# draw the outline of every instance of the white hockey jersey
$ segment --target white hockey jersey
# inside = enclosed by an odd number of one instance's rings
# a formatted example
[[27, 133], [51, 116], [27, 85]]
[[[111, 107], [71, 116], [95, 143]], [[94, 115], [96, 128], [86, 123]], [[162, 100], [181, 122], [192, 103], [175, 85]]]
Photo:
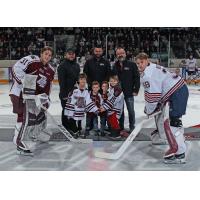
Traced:
[[35, 55], [30, 55], [22, 58], [18, 61], [15, 64], [12, 68], [13, 84], [10, 91], [10, 94], [13, 94], [19, 97], [22, 90], [23, 84], [22, 86], [22, 81], [24, 78], [25, 74], [37, 75], [38, 77], [36, 83], [36, 89], [38, 94], [45, 93], [48, 95], [49, 95], [51, 86], [51, 83], [54, 77], [55, 71], [53, 67], [49, 64], [43, 65], [39, 57]]
[[151, 63], [146, 67], [146, 68], [143, 73], [142, 72], [140, 76], [141, 84], [142, 84], [144, 88], [145, 108], [146, 113], [149, 114], [153, 113], [157, 107], [157, 104], [166, 102], [169, 98], [174, 92], [185, 84], [184, 80], [181, 77], [169, 72], [163, 67], [162, 66]]
[[81, 90], [79, 88], [75, 88], [68, 96], [66, 105], [64, 114], [69, 117], [74, 119], [75, 120], [83, 120], [84, 116], [85, 116], [85, 112], [91, 112], [98, 113], [98, 109], [92, 101], [90, 97], [90, 95], [87, 89]]
[[197, 66], [197, 62], [196, 59], [192, 58], [194, 59], [187, 59], [186, 62], [186, 69], [189, 71], [194, 72], [195, 71]]
[[123, 110], [124, 100], [124, 95], [120, 87], [118, 85], [114, 87], [109, 87], [108, 92], [108, 99], [104, 101], [102, 105], [108, 112], [108, 116], [113, 114], [115, 111], [117, 115], [118, 120], [119, 119], [121, 115]]

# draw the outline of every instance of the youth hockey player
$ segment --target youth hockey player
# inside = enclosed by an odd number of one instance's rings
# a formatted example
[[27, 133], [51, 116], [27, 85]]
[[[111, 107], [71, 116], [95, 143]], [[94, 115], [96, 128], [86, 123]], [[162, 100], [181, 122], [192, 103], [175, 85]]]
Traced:
[[85, 112], [90, 112], [95, 114], [96, 116], [98, 113], [98, 109], [95, 105], [93, 101], [91, 100], [90, 95], [86, 87], [87, 82], [86, 81], [87, 76], [83, 73], [81, 74], [80, 74], [78, 82], [78, 88], [74, 88], [73, 91], [70, 92], [67, 99], [66, 108], [64, 113], [67, 117], [67, 122], [68, 126], [67, 128], [72, 134], [75, 138], [79, 137], [79, 134], [78, 121], [83, 120], [85, 115]]
[[[49, 100], [50, 91], [55, 72], [53, 67], [49, 64], [48, 64], [52, 57], [53, 50], [49, 47], [44, 47], [41, 51], [40, 57], [33, 55], [26, 56], [21, 59], [12, 67], [13, 83], [10, 90], [10, 94], [11, 101], [13, 105], [13, 113], [17, 113], [17, 123], [15, 127], [15, 134], [13, 140], [14, 143], [17, 147], [17, 153], [25, 155], [33, 155], [29, 148], [24, 140], [26, 136], [29, 136], [33, 134], [36, 135], [43, 131], [46, 127], [46, 117], [45, 110], [48, 109], [50, 101]], [[39, 103], [36, 104], [36, 98], [34, 97], [38, 97]], [[35, 129], [37, 125], [37, 130]]]
[[[99, 134], [98, 131], [99, 133], [98, 124], [98, 115], [97, 117], [96, 113], [91, 112], [87, 112], [86, 115], [86, 127], [85, 134], [86, 136], [89, 135], [89, 131], [93, 128], [97, 135]], [[93, 81], [92, 84], [92, 89], [90, 93], [90, 97], [93, 102], [94, 102], [95, 106], [99, 109], [102, 103], [102, 99], [100, 93], [99, 94], [100, 87], [99, 83], [97, 81]]]
[[[184, 130], [181, 118], [186, 112], [187, 101], [189, 96], [188, 89], [184, 81], [181, 77], [167, 71], [164, 67], [151, 63], [148, 59], [148, 55], [144, 53], [141, 53], [136, 56], [136, 62], [138, 66], [140, 72], [141, 82], [144, 88], [145, 104], [145, 112], [148, 116], [162, 109], [166, 102], [169, 102], [169, 119], [166, 119], [163, 124], [167, 140], [170, 148], [166, 152], [164, 156], [164, 163], [185, 163], [185, 157], [186, 147], [184, 135]], [[158, 119], [157, 126], [162, 126]]]
[[119, 119], [121, 115], [123, 110], [124, 98], [123, 92], [119, 86], [119, 80], [117, 76], [115, 75], [113, 76], [111, 76], [109, 80], [110, 84], [108, 96], [108, 99], [104, 101], [104, 102], [101, 108], [101, 112], [103, 112], [107, 110], [107, 120], [111, 130], [109, 131], [111, 132], [109, 136], [114, 139], [117, 139], [121, 137], [120, 132], [121, 131], [119, 123]]
[[[105, 135], [105, 131], [107, 119], [107, 111], [106, 111], [99, 113], [100, 117], [100, 125], [101, 123], [100, 132], [101, 136], [104, 137]], [[102, 103], [106, 102], [108, 98], [108, 91], [109, 85], [107, 81], [103, 81], [101, 87], [101, 97], [103, 102]]]

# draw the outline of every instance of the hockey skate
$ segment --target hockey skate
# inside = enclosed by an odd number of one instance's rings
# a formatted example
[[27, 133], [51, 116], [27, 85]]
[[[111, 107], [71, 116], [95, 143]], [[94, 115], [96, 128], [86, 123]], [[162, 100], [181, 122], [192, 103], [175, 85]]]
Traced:
[[72, 135], [75, 139], [79, 138], [80, 134], [79, 136], [79, 131], [75, 132], [70, 133], [72, 134]]
[[127, 131], [123, 130], [121, 130], [120, 133], [121, 136], [126, 138], [130, 135], [129, 134]]
[[157, 129], [152, 132], [150, 138], [151, 136], [152, 145], [166, 145], [167, 143], [165, 139], [161, 138], [159, 133]]
[[121, 139], [120, 131], [118, 130], [111, 130], [110, 134], [108, 134], [108, 138], [109, 138], [113, 140], [117, 140]]
[[165, 158], [164, 159], [164, 163], [167, 164], [185, 164], [186, 162], [185, 157], [185, 153], [183, 153], [181, 154], [173, 155], [169, 157]]
[[105, 131], [100, 131], [100, 135], [101, 137], [105, 137], [106, 135]]
[[22, 148], [19, 144], [17, 147], [17, 154], [20, 155], [29, 156], [33, 156], [33, 152], [32, 152], [28, 149]]
[[175, 155], [177, 151], [177, 149], [169, 148], [171, 149], [167, 150], [164, 156], [164, 159], [169, 158], [172, 156], [176, 156]]

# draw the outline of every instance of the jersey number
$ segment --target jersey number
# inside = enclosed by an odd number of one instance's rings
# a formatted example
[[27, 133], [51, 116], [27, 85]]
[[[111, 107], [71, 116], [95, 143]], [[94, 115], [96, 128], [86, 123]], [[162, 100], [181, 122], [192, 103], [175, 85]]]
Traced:
[[25, 64], [29, 61], [25, 58], [22, 58], [24, 59], [19, 62], [22, 63], [23, 65], [27, 65]]
[[144, 88], [149, 88], [150, 87], [150, 83], [147, 81], [143, 83]]

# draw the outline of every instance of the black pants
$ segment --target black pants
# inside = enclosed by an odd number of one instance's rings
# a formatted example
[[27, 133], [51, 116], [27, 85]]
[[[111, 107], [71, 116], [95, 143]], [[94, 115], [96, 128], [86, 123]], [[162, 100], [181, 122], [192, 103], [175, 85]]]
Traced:
[[61, 121], [63, 126], [67, 129], [68, 129], [69, 125], [68, 124], [68, 120], [67, 116], [64, 115], [64, 113], [66, 101], [65, 101], [61, 99], [60, 98], [61, 102], [62, 110]]
[[77, 121], [71, 118], [69, 118], [65, 115], [64, 114], [65, 107], [66, 101], [65, 101], [61, 99], [62, 113], [61, 119], [62, 123], [63, 126], [68, 130], [70, 130], [75, 133], [78, 131], [82, 130], [81, 121]]

